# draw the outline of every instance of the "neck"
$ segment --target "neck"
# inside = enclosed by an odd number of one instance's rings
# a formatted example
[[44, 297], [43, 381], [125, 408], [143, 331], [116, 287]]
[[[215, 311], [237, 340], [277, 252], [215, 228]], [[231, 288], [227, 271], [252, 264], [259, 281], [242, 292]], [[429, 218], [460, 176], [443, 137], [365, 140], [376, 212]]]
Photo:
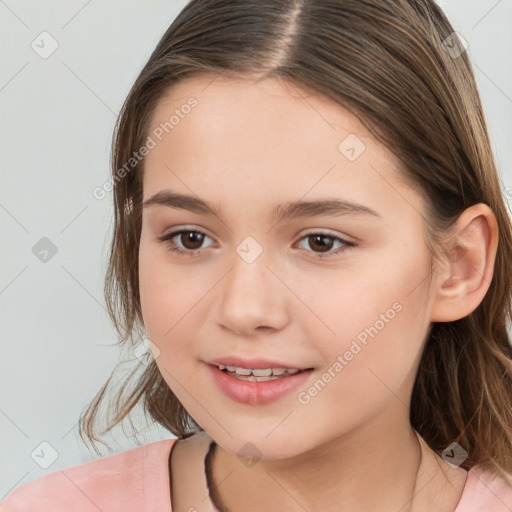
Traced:
[[264, 510], [271, 512], [279, 510], [300, 511], [308, 510], [339, 511], [339, 504], [343, 502], [343, 509], [357, 512], [370, 510], [412, 512], [418, 476], [426, 477], [425, 471], [420, 472], [422, 460], [422, 446], [409, 423], [404, 429], [392, 429], [384, 434], [370, 429], [353, 432], [301, 453], [291, 459], [261, 460], [249, 467], [242, 463], [237, 456], [217, 445], [211, 459], [211, 482], [215, 490], [213, 498], [221, 510], [254, 512]]

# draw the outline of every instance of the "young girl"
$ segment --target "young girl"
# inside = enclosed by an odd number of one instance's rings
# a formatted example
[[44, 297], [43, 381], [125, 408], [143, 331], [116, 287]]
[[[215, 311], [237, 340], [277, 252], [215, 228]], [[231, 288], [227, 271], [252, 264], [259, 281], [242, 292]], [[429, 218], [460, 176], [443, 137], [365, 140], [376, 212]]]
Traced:
[[[112, 186], [115, 205], [115, 229], [105, 291], [110, 313], [123, 342], [135, 348], [135, 341], [145, 336], [150, 359], [140, 358], [145, 371], [127, 398], [119, 394], [110, 430], [140, 402], [151, 417], [179, 439], [162, 440], [49, 474], [14, 490], [2, 503], [1, 511], [278, 511], [512, 511], [512, 351], [510, 343], [512, 234], [473, 73], [464, 45], [434, 0], [191, 0], [167, 30], [131, 89], [121, 112], [114, 141]], [[80, 433], [97, 442], [96, 415], [106, 396], [109, 380], [82, 416]]]

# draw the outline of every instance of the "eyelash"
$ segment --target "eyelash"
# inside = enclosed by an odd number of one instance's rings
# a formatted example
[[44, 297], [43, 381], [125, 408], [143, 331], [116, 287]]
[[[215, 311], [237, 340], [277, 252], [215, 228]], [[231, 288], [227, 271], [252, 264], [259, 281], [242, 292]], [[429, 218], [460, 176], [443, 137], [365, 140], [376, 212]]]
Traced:
[[[170, 252], [189, 257], [195, 257], [200, 249], [194, 250], [185, 250], [178, 248], [172, 239], [178, 235], [185, 233], [194, 233], [203, 235], [209, 238], [206, 234], [196, 230], [184, 229], [174, 231], [156, 238], [162, 242], [166, 242], [167, 248]], [[339, 253], [344, 252], [348, 249], [356, 246], [356, 244], [333, 235], [329, 233], [319, 232], [311, 232], [301, 237], [300, 241], [301, 241], [315, 235], [319, 235], [326, 238], [329, 238], [335, 241], [341, 242], [344, 246], [337, 249], [337, 250], [325, 253], [313, 253], [319, 258], [325, 258], [330, 257]]]

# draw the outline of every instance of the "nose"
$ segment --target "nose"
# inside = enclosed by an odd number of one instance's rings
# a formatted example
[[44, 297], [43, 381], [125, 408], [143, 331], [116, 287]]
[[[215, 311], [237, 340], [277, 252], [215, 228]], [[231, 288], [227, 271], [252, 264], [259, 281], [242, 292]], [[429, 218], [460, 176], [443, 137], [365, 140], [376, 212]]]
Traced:
[[279, 330], [284, 328], [289, 320], [290, 293], [283, 281], [287, 281], [268, 265], [268, 261], [263, 252], [255, 261], [249, 263], [236, 254], [232, 260], [232, 267], [220, 284], [219, 288], [221, 296], [217, 304], [217, 322], [221, 327], [241, 336], [250, 336], [262, 331]]

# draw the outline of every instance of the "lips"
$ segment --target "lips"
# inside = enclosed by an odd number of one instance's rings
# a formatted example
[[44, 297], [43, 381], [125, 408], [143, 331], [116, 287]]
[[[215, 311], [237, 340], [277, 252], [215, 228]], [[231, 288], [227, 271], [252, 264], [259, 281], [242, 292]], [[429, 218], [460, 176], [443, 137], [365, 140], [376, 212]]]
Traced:
[[206, 366], [213, 382], [222, 393], [234, 401], [250, 405], [263, 405], [283, 398], [297, 388], [301, 386], [305, 386], [313, 373], [313, 369], [300, 371], [292, 375], [279, 377], [273, 380], [263, 381], [248, 381], [228, 375], [227, 373], [222, 371], [214, 364], [207, 364]]

